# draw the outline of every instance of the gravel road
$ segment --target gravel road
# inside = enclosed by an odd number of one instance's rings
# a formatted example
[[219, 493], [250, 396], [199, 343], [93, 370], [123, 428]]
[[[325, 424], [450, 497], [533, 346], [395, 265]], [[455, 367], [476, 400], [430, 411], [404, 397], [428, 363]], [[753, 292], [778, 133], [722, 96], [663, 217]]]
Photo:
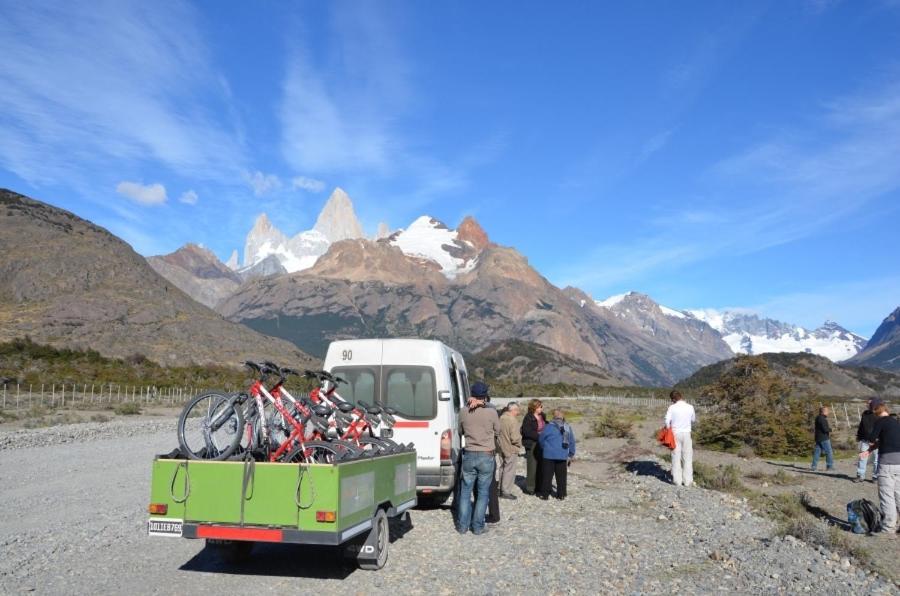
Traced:
[[169, 451], [174, 445], [174, 420], [140, 419], [0, 433], [0, 478], [4, 511], [0, 525], [0, 593], [179, 593], [222, 594], [249, 591], [265, 593], [371, 594], [375, 591], [401, 594], [598, 593], [771, 593], [898, 594], [898, 586], [827, 551], [792, 539], [772, 538], [771, 523], [748, 512], [745, 504], [729, 495], [697, 489], [678, 489], [660, 480], [661, 466], [651, 455], [631, 466], [631, 474], [603, 462], [603, 453], [587, 453], [571, 468], [569, 498], [561, 502], [522, 496], [516, 501], [503, 501], [503, 521], [481, 537], [455, 534], [448, 508], [412, 511], [410, 525], [395, 524], [388, 566], [379, 572], [362, 571], [342, 563], [335, 552], [284, 545], [257, 546], [250, 562], [228, 567], [196, 541], [147, 537], [145, 523], [152, 455]]

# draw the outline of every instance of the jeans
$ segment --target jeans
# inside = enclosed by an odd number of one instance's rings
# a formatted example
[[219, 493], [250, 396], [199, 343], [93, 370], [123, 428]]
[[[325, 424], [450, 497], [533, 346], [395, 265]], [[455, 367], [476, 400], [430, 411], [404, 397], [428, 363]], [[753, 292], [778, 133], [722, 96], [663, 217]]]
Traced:
[[883, 518], [883, 527], [888, 531], [896, 531], [898, 523], [898, 510], [900, 510], [900, 465], [882, 464], [879, 468], [877, 480], [879, 493], [880, 504], [880, 508]]
[[[470, 529], [477, 535], [484, 531], [486, 511], [488, 504], [490, 488], [493, 479], [495, 463], [493, 453], [489, 452], [481, 452], [465, 450], [463, 454], [461, 477], [461, 485], [457, 510], [457, 530], [463, 534]], [[472, 493], [475, 488], [477, 483], [477, 496], [473, 511], [472, 505]]]
[[816, 442], [814, 450], [811, 469], [816, 470], [821, 452], [824, 452], [826, 457], [826, 466], [828, 470], [833, 470], [833, 452], [830, 439]]
[[867, 463], [871, 457], [873, 461], [873, 478], [876, 478], [878, 473], [878, 450], [871, 451], [868, 455], [864, 456], [862, 454], [863, 452], [868, 450], [871, 444], [866, 441], [859, 441], [859, 456], [857, 468], [857, 477], [863, 479], [865, 478]]
[[692, 447], [692, 440], [690, 431], [675, 433], [676, 446], [672, 453], [672, 470], [673, 484], [678, 485], [693, 486]]

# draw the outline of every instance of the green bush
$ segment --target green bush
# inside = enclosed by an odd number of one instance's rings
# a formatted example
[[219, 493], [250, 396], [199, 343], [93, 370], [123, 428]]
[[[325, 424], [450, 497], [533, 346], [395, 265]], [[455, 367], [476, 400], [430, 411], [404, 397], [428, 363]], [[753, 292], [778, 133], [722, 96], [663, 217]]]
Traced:
[[602, 412], [593, 422], [591, 428], [591, 437], [610, 438], [634, 438], [633, 423], [628, 414], [609, 409]]
[[746, 489], [741, 481], [740, 471], [735, 465], [731, 464], [715, 467], [699, 462], [693, 462], [693, 479], [696, 485], [702, 488], [732, 493], [740, 493]]
[[778, 375], [770, 371], [765, 359], [755, 356], [736, 358], [734, 365], [720, 376], [718, 380], [704, 389], [701, 395], [714, 407], [711, 412], [702, 416], [697, 426], [696, 439], [698, 443], [710, 448], [736, 452], [747, 445], [757, 456], [768, 457], [808, 454], [811, 435], [813, 411], [808, 404], [792, 396], [793, 386]]
[[133, 402], [127, 402], [116, 405], [114, 409], [115, 413], [119, 415], [138, 415], [142, 414], [140, 404]]

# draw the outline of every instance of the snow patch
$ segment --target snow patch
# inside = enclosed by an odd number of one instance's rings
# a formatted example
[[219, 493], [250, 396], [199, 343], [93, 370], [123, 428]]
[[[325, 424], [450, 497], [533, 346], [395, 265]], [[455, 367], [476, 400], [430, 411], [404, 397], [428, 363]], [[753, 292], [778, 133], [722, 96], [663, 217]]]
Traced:
[[392, 245], [396, 246], [407, 255], [426, 259], [437, 263], [446, 277], [452, 279], [463, 273], [473, 270], [477, 263], [477, 258], [467, 259], [457, 258], [450, 254], [447, 247], [460, 246], [464, 243], [458, 239], [458, 234], [455, 230], [451, 230], [437, 220], [428, 216], [422, 216], [417, 219], [407, 228], [396, 233], [391, 241]]

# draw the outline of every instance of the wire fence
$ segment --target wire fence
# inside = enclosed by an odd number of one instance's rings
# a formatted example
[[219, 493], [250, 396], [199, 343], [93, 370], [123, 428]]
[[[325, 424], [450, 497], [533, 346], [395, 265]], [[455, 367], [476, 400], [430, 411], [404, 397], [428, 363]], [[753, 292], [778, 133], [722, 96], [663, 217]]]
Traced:
[[192, 386], [180, 387], [159, 387], [148, 385], [136, 385], [112, 383], [99, 384], [47, 383], [43, 384], [7, 384], [0, 387], [0, 409], [8, 411], [26, 411], [35, 408], [60, 408], [95, 407], [102, 408], [125, 403], [134, 403], [142, 405], [172, 406], [177, 408], [205, 388]]

